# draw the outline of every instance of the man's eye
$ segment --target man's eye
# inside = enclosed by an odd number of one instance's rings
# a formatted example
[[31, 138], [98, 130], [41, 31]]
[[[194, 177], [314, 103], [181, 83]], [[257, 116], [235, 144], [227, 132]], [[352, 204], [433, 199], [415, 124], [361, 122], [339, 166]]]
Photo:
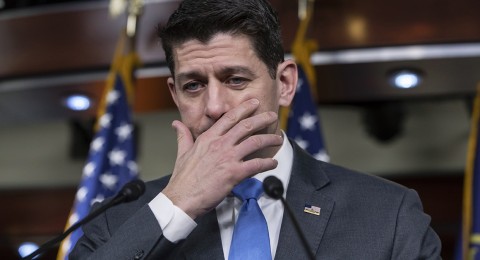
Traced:
[[246, 81], [247, 83], [247, 79], [239, 77], [231, 77], [233, 78], [229, 78], [226, 82], [227, 84], [232, 85], [241, 85], [245, 83]]
[[183, 89], [186, 91], [190, 92], [194, 92], [200, 89], [202, 85], [200, 84], [202, 83], [196, 82], [190, 82], [188, 83], [184, 85], [183, 84]]

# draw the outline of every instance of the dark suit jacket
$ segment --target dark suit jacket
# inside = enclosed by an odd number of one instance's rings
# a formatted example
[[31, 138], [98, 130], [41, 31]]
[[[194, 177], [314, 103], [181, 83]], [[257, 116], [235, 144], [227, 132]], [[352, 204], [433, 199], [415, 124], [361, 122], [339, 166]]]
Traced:
[[[440, 259], [441, 241], [430, 226], [430, 217], [423, 212], [420, 200], [416, 192], [399, 185], [380, 178], [363, 174], [316, 160], [292, 142], [294, 149], [294, 160], [290, 182], [287, 191], [287, 200], [307, 238], [310, 247], [317, 259]], [[114, 207], [84, 227], [84, 236], [79, 240], [69, 259], [210, 259], [223, 259], [221, 240], [215, 210], [195, 220], [199, 224], [186, 239], [176, 244], [172, 244], [162, 236], [162, 230], [147, 204], [168, 184], [168, 177], [147, 183], [146, 192], [139, 200]], [[308, 259], [297, 235], [290, 218], [284, 213], [275, 259]], [[306, 204], [321, 207], [320, 216], [303, 212]]]

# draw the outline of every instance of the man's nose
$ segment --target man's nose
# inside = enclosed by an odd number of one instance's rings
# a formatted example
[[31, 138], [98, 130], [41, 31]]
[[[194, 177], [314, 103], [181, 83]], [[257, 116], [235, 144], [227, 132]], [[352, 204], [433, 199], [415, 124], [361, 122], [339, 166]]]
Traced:
[[230, 104], [230, 99], [228, 89], [219, 82], [210, 82], [207, 88], [207, 93], [205, 103], [206, 101], [206, 110], [205, 112], [208, 117], [216, 121], [217, 120], [230, 109], [231, 109]]

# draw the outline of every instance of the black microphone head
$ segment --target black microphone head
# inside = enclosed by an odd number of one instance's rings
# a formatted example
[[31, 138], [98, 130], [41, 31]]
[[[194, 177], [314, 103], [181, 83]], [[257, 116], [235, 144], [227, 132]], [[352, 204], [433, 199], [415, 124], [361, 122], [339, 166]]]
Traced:
[[280, 199], [283, 195], [284, 190], [282, 182], [276, 177], [274, 176], [269, 176], [265, 178], [263, 182], [263, 186], [265, 193], [269, 196], [274, 199]]
[[131, 181], [124, 185], [121, 190], [120, 189], [119, 195], [124, 197], [124, 201], [126, 202], [133, 201], [139, 198], [145, 191], [145, 184], [142, 180], [138, 179]]

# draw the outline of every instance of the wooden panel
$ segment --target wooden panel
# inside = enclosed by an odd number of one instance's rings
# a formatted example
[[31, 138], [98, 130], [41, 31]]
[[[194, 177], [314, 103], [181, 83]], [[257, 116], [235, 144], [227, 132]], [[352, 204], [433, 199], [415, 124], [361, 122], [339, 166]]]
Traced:
[[134, 108], [136, 112], [145, 112], [166, 109], [175, 109], [175, 106], [170, 94], [166, 81], [167, 81], [167, 77], [155, 77], [151, 78], [144, 78], [139, 80], [137, 87], [136, 95], [135, 104]]
[[[125, 25], [125, 16], [113, 20], [109, 16], [106, 2], [95, 3], [88, 2], [83, 4], [62, 4], [55, 8], [41, 9], [29, 9], [20, 14], [4, 12], [0, 17], [0, 34], [3, 38], [0, 42], [0, 56], [3, 60], [0, 64], [0, 78], [47, 73], [98, 69], [108, 67], [120, 29]], [[480, 18], [476, 11], [480, 9], [480, 1], [461, 0], [453, 2], [448, 0], [430, 1], [405, 0], [400, 2], [384, 1], [336, 0], [316, 0], [314, 18], [309, 35], [318, 41], [320, 49], [360, 48], [374, 46], [448, 42], [468, 42], [480, 40]], [[140, 28], [138, 36], [138, 50], [145, 64], [161, 64], [165, 59], [156, 35], [157, 24], [165, 22], [180, 1], [171, 0], [148, 4], [140, 21]], [[272, 0], [272, 4], [278, 11], [282, 25], [285, 49], [289, 50], [298, 25], [297, 10], [297, 1]]]
[[[480, 40], [480, 28], [476, 25], [480, 23], [480, 18], [476, 12], [480, 7], [480, 2], [468, 0], [451, 1], [447, 0], [437, 0], [417, 1], [413, 0], [399, 1], [373, 1], [351, 0], [316, 0], [313, 22], [310, 35], [318, 41], [321, 49], [331, 49], [354, 48], [376, 46], [413, 44], [426, 43], [476, 41]], [[272, 4], [278, 11], [283, 27], [286, 46], [290, 46], [297, 26], [297, 1], [271, 0]]]
[[[19, 259], [16, 250], [21, 243], [26, 242], [44, 243], [63, 231], [70, 210], [73, 202], [75, 191], [74, 186], [69, 188], [41, 189], [15, 190], [6, 190], [0, 191], [0, 225], [0, 236], [1, 240], [0, 247], [0, 254], [2, 259]], [[56, 248], [46, 254], [42, 259], [52, 259], [56, 254]]]
[[13, 234], [20, 236], [43, 235], [51, 235], [55, 234], [64, 227], [66, 218], [73, 202], [75, 192], [75, 188], [70, 187], [68, 188], [42, 189], [1, 191], [0, 202], [0, 210], [3, 214], [0, 215], [0, 225], [2, 233]]
[[[109, 17], [107, 5], [104, 1], [99, 4], [87, 3], [83, 5], [65, 5], [52, 9], [30, 9], [31, 15], [24, 15], [25, 11], [17, 15], [13, 14], [0, 16], [0, 34], [3, 38], [0, 42], [0, 56], [3, 60], [0, 64], [0, 79], [4, 77], [15, 77], [48, 73], [55, 73], [101, 69], [108, 68], [113, 56], [113, 52], [121, 29], [125, 24], [125, 16], [114, 19]], [[169, 15], [178, 4], [178, 1], [168, 1], [156, 4], [149, 4], [141, 21], [138, 38], [138, 51], [144, 63], [158, 62], [164, 59], [163, 51], [158, 43], [155, 30], [159, 22], [165, 22]]]

